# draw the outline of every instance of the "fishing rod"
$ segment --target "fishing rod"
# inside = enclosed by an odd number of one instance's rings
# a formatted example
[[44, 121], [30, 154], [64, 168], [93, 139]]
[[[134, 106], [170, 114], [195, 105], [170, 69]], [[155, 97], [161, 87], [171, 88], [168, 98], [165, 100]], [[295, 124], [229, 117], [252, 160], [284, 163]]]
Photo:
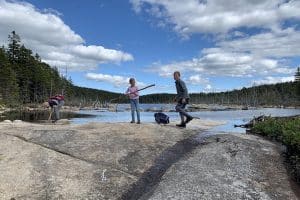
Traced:
[[139, 89], [138, 90], [134, 92], [128, 93], [126, 94], [132, 94], [137, 92], [140, 91], [144, 90], [151, 87], [155, 86], [155, 84], [150, 84], [152, 85], [149, 85], [143, 88]]
[[[144, 90], [148, 88], [156, 86], [154, 85], [156, 84], [153, 84], [149, 85], [143, 88], [137, 90], [137, 91], [129, 93], [127, 93], [127, 95], [130, 94], [136, 93], [136, 92]], [[111, 102], [119, 99], [123, 97], [122, 96], [125, 94], [122, 94], [118, 97], [110, 100], [109, 103], [111, 103]]]
[[[149, 85], [143, 88], [139, 89], [138, 90], [134, 92], [128, 93], [126, 95], [136, 93], [136, 92], [144, 90], [151, 87], [155, 86], [155, 84], [150, 84], [152, 85]], [[112, 101], [115, 101], [121, 99], [124, 95], [125, 94], [119, 94], [121, 95], [117, 98], [111, 99], [109, 102], [110, 105]], [[116, 106], [116, 112], [117, 110], [118, 102]]]

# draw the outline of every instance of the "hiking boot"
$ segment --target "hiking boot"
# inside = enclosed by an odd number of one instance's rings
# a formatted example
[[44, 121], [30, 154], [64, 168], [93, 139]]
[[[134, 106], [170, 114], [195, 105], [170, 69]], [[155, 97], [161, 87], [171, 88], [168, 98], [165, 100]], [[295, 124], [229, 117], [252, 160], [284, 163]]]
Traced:
[[184, 123], [180, 123], [182, 124], [176, 124], [177, 127], [185, 128], [186, 126], [186, 124]]
[[185, 120], [185, 124], [189, 123], [192, 119], [193, 121], [193, 117], [187, 117], [186, 122]]

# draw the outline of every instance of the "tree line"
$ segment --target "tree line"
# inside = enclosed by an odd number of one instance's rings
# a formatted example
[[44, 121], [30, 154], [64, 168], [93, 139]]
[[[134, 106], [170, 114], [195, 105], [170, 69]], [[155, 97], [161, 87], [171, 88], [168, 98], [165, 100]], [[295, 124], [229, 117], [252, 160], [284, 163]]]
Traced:
[[[259, 106], [300, 106], [300, 81], [296, 82], [292, 82], [280, 83], [269, 85], [263, 85], [247, 88], [244, 87], [240, 90], [236, 90], [223, 92], [213, 93], [194, 93], [190, 94], [190, 103], [216, 104], [227, 105]], [[140, 101], [143, 103], [172, 103], [175, 96], [174, 94], [151, 94], [140, 97]]]
[[[190, 94], [191, 99], [190, 100], [191, 103], [216, 104], [227, 105], [233, 105], [256, 106], [300, 106], [300, 69], [298, 66], [295, 76], [295, 81], [266, 85], [255, 86], [248, 88], [243, 88], [239, 90], [235, 90], [223, 92], [211, 93], [194, 93]], [[140, 101], [143, 103], [172, 103], [175, 96], [174, 94], [151, 94], [140, 97]]]
[[[39, 104], [45, 101], [51, 96], [57, 94], [65, 94], [67, 105], [82, 106], [102, 106], [110, 102], [111, 98], [116, 100], [110, 103], [128, 103], [127, 98], [117, 98], [123, 96], [119, 93], [115, 93], [107, 91], [76, 86], [72, 82], [71, 78], [61, 75], [56, 67], [51, 67], [46, 63], [42, 62], [40, 57], [37, 53], [33, 55], [33, 52], [22, 44], [19, 35], [13, 31], [8, 37], [8, 47], [0, 47], [0, 103], [10, 107], [30, 104], [35, 105]], [[299, 106], [300, 98], [300, 69], [298, 68], [295, 74], [295, 82], [280, 83], [269, 85], [264, 85], [224, 92], [214, 93], [195, 93], [191, 94], [191, 103], [220, 104], [227, 105], [231, 104], [253, 106], [273, 105], [294, 106]], [[140, 103], [172, 103], [176, 94], [159, 93], [161, 94], [152, 94], [141, 96]]]

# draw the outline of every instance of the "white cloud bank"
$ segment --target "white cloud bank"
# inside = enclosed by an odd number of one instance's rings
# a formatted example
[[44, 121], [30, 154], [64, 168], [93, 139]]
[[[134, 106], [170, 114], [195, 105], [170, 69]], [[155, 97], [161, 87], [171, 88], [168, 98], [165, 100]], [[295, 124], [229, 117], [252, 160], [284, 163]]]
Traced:
[[264, 79], [260, 80], [256, 80], [252, 82], [252, 85], [256, 85], [269, 84], [280, 83], [294, 81], [294, 77], [292, 76], [288, 77], [267, 77]]
[[134, 10], [139, 13], [144, 11], [156, 17], [164, 23], [173, 25], [175, 31], [181, 34], [202, 33], [217, 33], [226, 32], [237, 27], [260, 27], [271, 28], [286, 19], [300, 19], [300, 1], [296, 0], [292, 0], [288, 1], [284, 0], [228, 0], [224, 1], [218, 0], [130, 0]]
[[[123, 87], [125, 87], [129, 85], [129, 77], [120, 76], [116, 75], [110, 75], [98, 73], [87, 73], [86, 76], [87, 79], [96, 81], [101, 82], [107, 82], [114, 85], [114, 86], [118, 88]], [[136, 80], [137, 81], [136, 84], [139, 88], [147, 86], [146, 85], [146, 84], [142, 82], [140, 82]]]
[[[266, 79], [258, 81], [255, 83], [278, 82], [289, 79], [270, 78], [270, 77], [287, 76], [295, 73], [295, 67], [289, 66], [290, 59], [300, 56], [300, 32], [297, 25], [300, 20], [300, 0], [252, 0], [254, 1], [244, 0], [239, 1], [233, 0], [223, 1], [215, 0], [131, 0], [133, 8], [137, 14], [145, 12], [157, 18], [161, 23], [168, 24], [179, 34], [183, 37], [188, 37], [193, 34], [211, 34], [215, 40], [215, 46], [211, 48], [202, 49], [201, 54], [197, 57], [182, 61], [173, 61], [167, 64], [154, 65], [149, 67], [149, 70], [158, 74], [163, 77], [170, 76], [176, 70], [192, 74], [188, 80], [202, 85], [208, 84], [199, 78], [201, 77], [218, 77], [222, 76], [237, 77], [253, 77], [253, 79], [259, 79], [259, 77], [267, 77]], [[284, 23], [288, 20], [292, 20], [288, 23]], [[251, 28], [255, 28], [255, 30], [249, 31]]]
[[133, 56], [130, 54], [125, 52], [94, 45], [86, 46], [83, 38], [72, 30], [69, 26], [65, 24], [59, 16], [53, 12], [37, 10], [32, 4], [23, 2], [0, 0], [0, 40], [1, 44], [7, 43], [8, 36], [13, 30], [20, 35], [22, 41], [28, 49], [29, 48], [41, 56], [42, 60], [53, 66], [62, 67], [68, 67], [69, 70], [88, 70], [95, 69], [100, 64], [110, 62], [116, 63], [133, 60]]

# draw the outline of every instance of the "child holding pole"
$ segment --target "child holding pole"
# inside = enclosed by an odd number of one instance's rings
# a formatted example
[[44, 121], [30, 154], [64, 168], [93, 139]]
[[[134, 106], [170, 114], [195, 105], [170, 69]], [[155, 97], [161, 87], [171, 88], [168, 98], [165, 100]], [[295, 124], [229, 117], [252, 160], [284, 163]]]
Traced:
[[136, 83], [134, 78], [130, 78], [129, 80], [130, 86], [127, 90], [125, 94], [126, 95], [128, 96], [130, 100], [131, 110], [131, 115], [132, 119], [130, 123], [135, 123], [135, 112], [136, 110], [137, 120], [137, 124], [140, 124], [140, 120], [139, 101], [139, 96], [138, 87], [135, 85]]

